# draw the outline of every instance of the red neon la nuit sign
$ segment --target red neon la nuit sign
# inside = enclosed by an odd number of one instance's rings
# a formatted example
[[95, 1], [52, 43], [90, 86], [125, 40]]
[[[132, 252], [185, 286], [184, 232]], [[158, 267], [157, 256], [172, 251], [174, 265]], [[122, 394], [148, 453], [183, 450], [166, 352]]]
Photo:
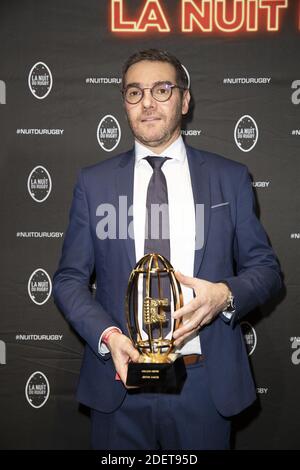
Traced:
[[[289, 5], [289, 0], [178, 0], [180, 7], [180, 31], [184, 33], [192, 33], [205, 34], [218, 32], [223, 33], [231, 33], [264, 31], [271, 32], [280, 30], [284, 14]], [[141, 9], [135, 13], [135, 17], [129, 17], [126, 11], [127, 4], [126, 0], [111, 0], [111, 31], [115, 33], [144, 33], [148, 31], [154, 31], [160, 33], [169, 33], [173, 29], [170, 23], [168, 12], [162, 0], [141, 0]], [[299, 8], [299, 31], [300, 29], [300, 6]]]

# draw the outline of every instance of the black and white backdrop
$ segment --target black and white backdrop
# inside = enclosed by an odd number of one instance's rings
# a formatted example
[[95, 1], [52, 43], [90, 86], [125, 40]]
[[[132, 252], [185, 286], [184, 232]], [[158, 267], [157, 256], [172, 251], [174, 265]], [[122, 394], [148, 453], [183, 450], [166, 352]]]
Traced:
[[156, 47], [167, 49], [177, 55], [190, 75], [193, 98], [193, 109], [184, 125], [183, 136], [190, 145], [220, 154], [247, 165], [252, 176], [259, 214], [280, 261], [286, 288], [279, 299], [249, 314], [242, 326], [257, 386], [258, 403], [234, 419], [234, 445], [236, 449], [299, 449], [300, 417], [299, 397], [300, 379], [300, 222], [299, 218], [300, 134], [300, 1], [288, 0], [154, 0], [21, 0], [0, 0], [0, 91], [1, 201], [0, 408], [0, 449], [89, 449], [89, 422], [87, 410], [77, 404], [74, 395], [81, 359], [83, 345], [54, 305], [51, 295], [51, 279], [58, 263], [75, 179], [79, 168], [108, 158], [130, 147], [133, 141], [122, 108], [120, 91], [120, 71], [122, 62], [137, 49]]

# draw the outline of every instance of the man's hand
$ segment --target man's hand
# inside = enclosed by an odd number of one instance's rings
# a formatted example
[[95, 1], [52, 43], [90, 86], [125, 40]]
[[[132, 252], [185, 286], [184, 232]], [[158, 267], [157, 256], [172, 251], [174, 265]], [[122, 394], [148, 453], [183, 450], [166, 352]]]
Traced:
[[228, 293], [229, 295], [229, 289], [225, 283], [214, 283], [204, 280], [183, 275], [179, 272], [176, 272], [176, 277], [180, 283], [194, 290], [195, 294], [195, 298], [181, 308], [174, 312], [173, 317], [176, 319], [181, 318], [185, 322], [179, 329], [174, 332], [174, 345], [179, 346], [190, 335], [212, 321], [218, 314], [226, 308]]
[[109, 348], [115, 367], [116, 371], [126, 388], [132, 388], [126, 386], [126, 382], [128, 366], [128, 362], [138, 362], [140, 357], [139, 352], [133, 347], [132, 343], [128, 337], [117, 331], [112, 333], [111, 333], [108, 339], [107, 346]]

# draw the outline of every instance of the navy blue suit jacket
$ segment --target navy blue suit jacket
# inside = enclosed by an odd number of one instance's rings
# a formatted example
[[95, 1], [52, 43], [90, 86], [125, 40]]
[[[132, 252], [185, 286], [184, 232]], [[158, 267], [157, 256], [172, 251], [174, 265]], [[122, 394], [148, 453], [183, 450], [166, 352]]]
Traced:
[[[195, 251], [194, 276], [213, 282], [227, 280], [235, 297], [236, 311], [229, 323], [220, 314], [213, 322], [202, 329], [200, 334], [202, 351], [206, 358], [207, 370], [211, 393], [216, 407], [223, 416], [234, 415], [250, 405], [257, 397], [249, 366], [247, 354], [239, 323], [248, 312], [277, 293], [281, 286], [281, 278], [278, 263], [262, 226], [255, 215], [254, 199], [250, 177], [246, 166], [214, 154], [197, 150], [186, 146], [195, 204], [204, 204], [204, 244], [202, 249]], [[77, 395], [79, 401], [90, 407], [107, 412], [112, 411], [118, 407], [124, 398], [126, 390], [121, 382], [115, 380], [115, 370], [110, 354], [101, 357], [98, 351], [99, 337], [106, 328], [115, 325], [126, 334], [124, 301], [129, 275], [136, 263], [134, 240], [121, 234], [116, 240], [98, 238], [96, 228], [100, 218], [97, 214], [97, 207], [104, 203], [112, 204], [118, 210], [120, 195], [127, 196], [128, 208], [133, 202], [134, 152], [130, 151], [81, 170], [75, 189], [68, 228], [65, 238], [59, 267], [54, 276], [53, 294], [55, 301], [73, 327], [86, 342]], [[89, 286], [90, 276], [95, 268], [97, 283], [96, 297], [91, 296]], [[116, 233], [119, 234], [119, 221], [117, 216]]]

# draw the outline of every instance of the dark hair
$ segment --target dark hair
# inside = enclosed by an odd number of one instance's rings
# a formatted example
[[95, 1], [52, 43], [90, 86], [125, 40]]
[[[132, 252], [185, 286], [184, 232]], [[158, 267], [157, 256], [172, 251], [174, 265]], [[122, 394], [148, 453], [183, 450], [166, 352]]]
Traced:
[[166, 62], [170, 64], [174, 67], [176, 73], [176, 77], [177, 85], [183, 88], [188, 89], [188, 78], [185, 71], [180, 62], [176, 57], [167, 51], [163, 50], [155, 49], [148, 49], [146, 50], [138, 51], [129, 57], [124, 64], [122, 70], [122, 86], [124, 86], [126, 73], [129, 68], [136, 63], [146, 60], [147, 61]]

